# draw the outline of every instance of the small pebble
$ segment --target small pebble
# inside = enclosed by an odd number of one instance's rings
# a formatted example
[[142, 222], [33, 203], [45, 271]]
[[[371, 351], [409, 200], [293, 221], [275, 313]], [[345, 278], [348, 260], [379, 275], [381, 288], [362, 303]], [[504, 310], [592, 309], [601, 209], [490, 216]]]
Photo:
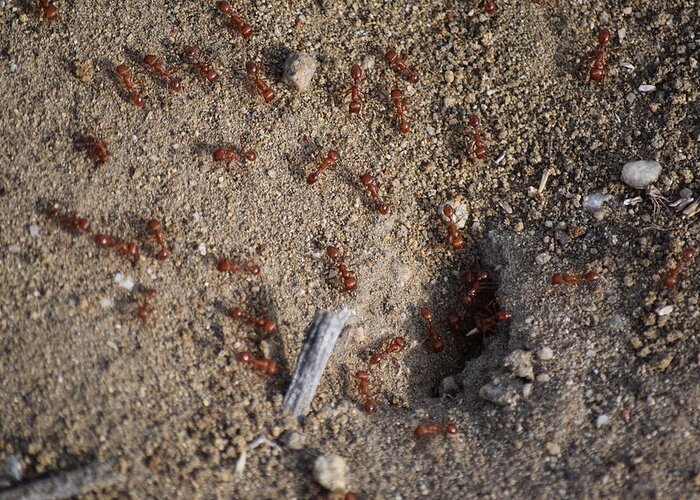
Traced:
[[669, 315], [674, 309], [673, 305], [669, 305], [655, 309], [658, 316], [662, 316]]
[[538, 265], [543, 265], [550, 261], [551, 259], [551, 255], [545, 252], [546, 253], [541, 253], [536, 256], [535, 260]]
[[280, 442], [287, 447], [292, 450], [300, 450], [304, 448], [305, 444], [305, 435], [302, 433], [286, 430], [280, 435]]
[[639, 86], [639, 91], [642, 92], [651, 92], [656, 90], [656, 88], [654, 85], [650, 85], [644, 84]]
[[10, 454], [5, 457], [4, 464], [4, 471], [12, 480], [17, 481], [21, 481], [24, 475], [24, 465], [19, 457], [13, 454]]
[[544, 347], [540, 348], [537, 353], [539, 359], [543, 361], [547, 361], [550, 360], [554, 358], [554, 354], [552, 349], [548, 347]]
[[11, 63], [9, 68], [10, 70], [10, 72], [15, 73], [19, 71], [19, 67], [17, 64], [13, 63]]
[[111, 298], [107, 297], [104, 297], [100, 299], [100, 306], [104, 309], [108, 309], [112, 307], [113, 306], [113, 302]]
[[332, 491], [346, 489], [346, 463], [343, 457], [336, 455], [321, 455], [315, 460], [313, 470], [313, 476], [317, 483], [326, 489]]
[[546, 373], [541, 373], [537, 375], [536, 380], [541, 383], [545, 383], [549, 381], [550, 381], [550, 375]]
[[288, 84], [300, 92], [304, 92], [310, 87], [311, 81], [317, 67], [317, 63], [315, 59], [309, 55], [304, 53], [293, 52], [287, 58], [285, 63], [283, 79]]
[[586, 197], [583, 202], [582, 205], [583, 210], [590, 212], [597, 212], [602, 208], [604, 203], [612, 199], [613, 198], [611, 194], [604, 194], [597, 192]]
[[34, 224], [31, 224], [29, 227], [29, 232], [32, 237], [34, 237], [38, 236], [40, 230], [38, 226]]
[[202, 256], [206, 256], [207, 254], [206, 244], [202, 242], [198, 246], [198, 251]]
[[596, 422], [596, 427], [599, 428], [609, 425], [610, 419], [607, 415], [603, 414], [597, 417]]
[[560, 456], [561, 454], [561, 447], [556, 443], [552, 442], [548, 442], [544, 445], [548, 453], [553, 456]]
[[658, 162], [641, 160], [626, 163], [622, 169], [621, 178], [624, 183], [631, 187], [638, 189], [643, 189], [657, 180], [661, 173], [662, 167]]
[[129, 276], [125, 276], [121, 273], [116, 273], [114, 277], [114, 282], [119, 286], [129, 291], [133, 290], [135, 284], [133, 279]]

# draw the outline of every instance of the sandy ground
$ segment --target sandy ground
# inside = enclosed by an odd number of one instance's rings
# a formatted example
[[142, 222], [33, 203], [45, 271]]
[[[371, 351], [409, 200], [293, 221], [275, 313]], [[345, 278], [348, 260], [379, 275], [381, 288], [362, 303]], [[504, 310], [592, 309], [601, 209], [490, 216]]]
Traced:
[[[46, 23], [34, 2], [0, 0], [0, 87], [2, 91], [0, 154], [0, 458], [13, 457], [26, 467], [20, 484], [97, 461], [112, 460], [127, 481], [85, 496], [146, 498], [307, 498], [327, 495], [310, 473], [317, 455], [336, 452], [348, 461], [347, 487], [363, 498], [645, 497], [688, 498], [700, 495], [699, 276], [692, 261], [672, 291], [659, 283], [682, 249], [700, 244], [697, 220], [663, 207], [655, 214], [651, 196], [620, 183], [620, 167], [629, 160], [656, 159], [665, 167], [655, 188], [672, 202], [684, 188], [700, 194], [699, 5], [690, 1], [529, 2], [499, 0], [495, 17], [471, 2], [245, 2], [237, 6], [256, 32], [247, 42], [231, 30], [212, 2], [57, 2], [61, 19]], [[337, 310], [344, 305], [357, 314], [330, 363], [309, 416], [302, 423], [285, 416], [280, 407], [307, 326], [317, 308]], [[443, 321], [465, 292], [459, 274], [476, 268], [493, 271], [499, 305], [513, 316], [465, 356], [456, 349]], [[173, 258], [157, 262], [153, 243], [144, 243], [138, 263], [97, 248], [90, 236], [68, 231], [44, 215], [50, 202], [89, 218], [94, 230], [147, 241], [145, 222], [154, 216], [163, 222]], [[182, 68], [183, 92], [174, 95], [139, 63], [145, 53], [156, 53], [172, 65], [183, 64], [182, 44], [197, 44], [221, 73], [221, 82], [207, 85], [190, 67]], [[277, 376], [261, 376], [233, 358], [242, 349], [260, 350], [259, 335], [226, 315], [231, 305], [243, 305], [278, 321], [280, 334], [263, 349], [281, 365]], [[407, 338], [408, 347], [371, 371], [378, 408], [372, 417], [365, 415], [351, 375], [396, 334]], [[310, 90], [300, 95], [280, 82], [285, 58], [293, 51], [307, 51], [320, 63]], [[465, 206], [467, 248], [456, 253], [450, 249], [436, 207], [450, 198]], [[588, 83], [586, 66], [602, 26], [614, 31], [609, 74], [603, 84]], [[356, 293], [343, 294], [322, 252], [331, 243], [347, 251], [359, 279]], [[364, 113], [351, 118], [341, 97], [354, 62], [366, 65]], [[114, 66], [122, 62], [142, 72], [147, 105], [137, 110], [115, 79]], [[279, 97], [269, 106], [255, 94], [242, 68], [248, 58], [258, 59]], [[422, 76], [412, 87], [384, 64], [383, 53], [391, 44], [406, 52]], [[211, 162], [212, 149], [222, 145], [254, 147], [259, 157], [255, 164], [223, 166]], [[377, 215], [358, 181], [366, 170], [377, 176], [393, 209], [389, 216]], [[220, 255], [253, 260], [263, 268], [260, 276], [223, 276], [214, 269]], [[448, 345], [441, 355], [431, 351], [418, 310], [431, 306]], [[410, 134], [398, 134], [388, 94], [395, 82], [406, 91]], [[303, 182], [318, 155], [331, 147], [342, 153], [337, 166], [312, 187]], [[555, 290], [549, 283], [552, 273], [597, 270], [604, 279]], [[489, 154], [483, 162], [471, 154], [467, 114], [479, 113]], [[417, 441], [412, 430], [426, 421], [456, 423], [460, 434]], [[103, 166], [90, 160], [79, 141], [96, 129], [111, 153]], [[154, 313], [144, 323], [134, 318], [143, 287], [158, 289]], [[596, 191], [613, 196], [595, 215], [581, 209], [583, 199]], [[488, 382], [508, 393], [503, 406], [479, 397], [479, 389]], [[513, 373], [513, 351], [532, 367], [534, 380]], [[439, 381], [451, 376], [457, 391], [437, 398]], [[542, 197], [528, 196], [547, 170], [551, 175]], [[132, 293], [114, 282], [118, 272], [135, 280]], [[623, 207], [623, 200], [637, 196], [642, 203]], [[657, 86], [654, 92], [639, 92], [642, 83]], [[461, 311], [468, 324], [478, 311]], [[672, 313], [661, 316], [655, 311], [670, 305]], [[0, 488], [16, 484], [5, 477]]]

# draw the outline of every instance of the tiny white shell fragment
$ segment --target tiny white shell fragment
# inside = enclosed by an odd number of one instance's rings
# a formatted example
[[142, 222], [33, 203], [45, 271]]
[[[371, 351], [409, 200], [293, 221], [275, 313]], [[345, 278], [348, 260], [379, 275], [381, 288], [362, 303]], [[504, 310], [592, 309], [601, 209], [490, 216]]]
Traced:
[[668, 315], [673, 311], [674, 307], [671, 305], [669, 305], [655, 309], [658, 316], [663, 316]]
[[643, 199], [642, 198], [641, 196], [637, 196], [637, 197], [625, 199], [622, 204], [624, 205], [622, 206], [632, 206], [641, 203]]
[[635, 70], [635, 66], [630, 63], [625, 61], [620, 63], [620, 66], [630, 70]]
[[644, 85], [640, 85], [638, 90], [641, 92], [651, 92], [656, 90], [656, 89], [655, 85], [642, 84]]

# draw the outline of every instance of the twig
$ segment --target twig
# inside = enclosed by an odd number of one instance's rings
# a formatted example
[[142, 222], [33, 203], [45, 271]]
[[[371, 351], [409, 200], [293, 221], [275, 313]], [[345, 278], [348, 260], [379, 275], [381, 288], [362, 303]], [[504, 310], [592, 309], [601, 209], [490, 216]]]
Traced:
[[283, 408], [296, 417], [304, 416], [310, 411], [310, 405], [318, 387], [325, 367], [340, 334], [353, 312], [345, 308], [338, 314], [317, 309], [312, 322], [307, 331], [306, 338], [298, 357], [291, 383], [283, 402]]
[[97, 462], [74, 470], [62, 472], [5, 490], [0, 492], [0, 500], [49, 500], [71, 498], [93, 490], [102, 489], [126, 481], [124, 476], [114, 472], [113, 462]]

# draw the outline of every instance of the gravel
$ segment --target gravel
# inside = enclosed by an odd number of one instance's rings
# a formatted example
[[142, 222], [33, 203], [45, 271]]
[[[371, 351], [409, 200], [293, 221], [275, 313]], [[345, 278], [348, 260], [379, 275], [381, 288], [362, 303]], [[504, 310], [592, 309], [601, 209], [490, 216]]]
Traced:
[[640, 160], [626, 163], [622, 169], [621, 179], [627, 185], [636, 189], [643, 189], [658, 180], [662, 170], [661, 165], [655, 161]]

